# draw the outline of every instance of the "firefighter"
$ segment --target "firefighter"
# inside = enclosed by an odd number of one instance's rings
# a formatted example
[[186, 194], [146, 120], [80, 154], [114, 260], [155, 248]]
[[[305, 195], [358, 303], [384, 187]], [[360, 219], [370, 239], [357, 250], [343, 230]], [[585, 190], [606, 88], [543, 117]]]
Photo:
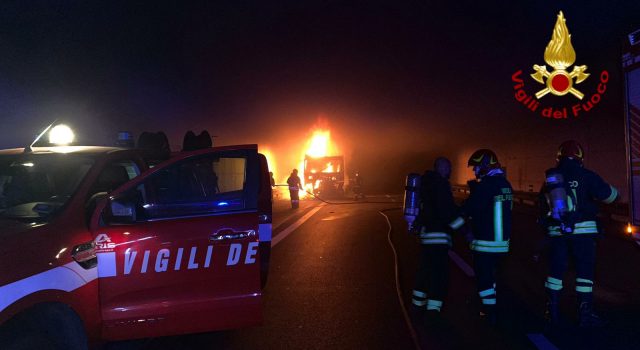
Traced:
[[364, 199], [365, 197], [363, 190], [363, 181], [362, 177], [359, 172], [358, 170], [355, 174], [354, 184], [353, 189], [355, 199], [357, 200], [361, 198]]
[[480, 149], [473, 153], [468, 161], [468, 166], [473, 168], [476, 179], [468, 182], [470, 189], [470, 194], [468, 198], [463, 204], [461, 210], [464, 216], [470, 217], [473, 236], [470, 245], [472, 252], [478, 292], [481, 302], [481, 309], [480, 316], [487, 320], [490, 324], [495, 324], [497, 296], [496, 289], [496, 276], [500, 264], [508, 252], [511, 232], [511, 216], [513, 196], [511, 184], [507, 180], [495, 153], [488, 149]]
[[298, 175], [298, 170], [293, 168], [292, 172], [287, 180], [287, 183], [289, 186], [290, 195], [292, 208], [295, 209], [299, 207], [299, 192], [302, 187], [301, 179]]
[[416, 275], [415, 286], [412, 299], [413, 311], [414, 315], [421, 316], [426, 313], [427, 321], [436, 320], [440, 313], [447, 290], [449, 268], [448, 263], [448, 252], [452, 244], [451, 234], [453, 230], [459, 228], [463, 223], [462, 219], [458, 219], [458, 209], [454, 202], [449, 179], [451, 172], [451, 162], [446, 158], [440, 157], [435, 160], [433, 170], [426, 171], [422, 177], [420, 190], [421, 208], [417, 220], [418, 236], [421, 246], [419, 265]]
[[546, 178], [540, 195], [541, 217], [540, 221], [546, 229], [550, 239], [550, 270], [545, 285], [548, 297], [546, 316], [552, 326], [559, 325], [559, 314], [558, 305], [560, 293], [563, 287], [563, 277], [570, 254], [575, 263], [576, 275], [575, 289], [578, 301], [578, 310], [579, 326], [585, 328], [598, 327], [603, 325], [603, 321], [594, 313], [592, 308], [596, 237], [599, 231], [596, 221], [598, 209], [598, 202], [611, 203], [617, 198], [618, 192], [614, 187], [608, 184], [597, 174], [583, 167], [584, 151], [578, 142], [569, 139], [560, 145], [557, 155], [557, 166], [546, 171]]

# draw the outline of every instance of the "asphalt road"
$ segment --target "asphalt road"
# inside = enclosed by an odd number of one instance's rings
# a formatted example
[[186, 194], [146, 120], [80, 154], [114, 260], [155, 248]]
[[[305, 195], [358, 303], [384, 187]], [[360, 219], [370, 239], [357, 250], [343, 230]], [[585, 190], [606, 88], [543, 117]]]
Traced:
[[[291, 232], [272, 249], [270, 278], [264, 296], [264, 326], [222, 332], [141, 340], [118, 344], [154, 349], [416, 349], [410, 328], [415, 330], [418, 347], [424, 349], [627, 349], [640, 348], [636, 330], [640, 328], [640, 249], [632, 242], [612, 232], [624, 229], [621, 225], [607, 224], [604, 229], [609, 232], [599, 243], [595, 294], [597, 309], [610, 323], [604, 330], [583, 332], [575, 327], [575, 294], [572, 290], [574, 275], [568, 273], [565, 279], [565, 293], [562, 301], [565, 323], [559, 330], [552, 332], [545, 329], [543, 318], [546, 266], [544, 237], [535, 224], [535, 212], [529, 207], [516, 205], [511, 253], [504, 263], [498, 286], [500, 312], [498, 325], [492, 328], [478, 317], [478, 300], [473, 277], [464, 272], [472, 262], [466, 243], [461, 235], [455, 237], [452, 261], [450, 265], [450, 290], [443, 309], [443, 322], [428, 326], [414, 319], [408, 327], [396, 291], [393, 251], [387, 239], [388, 227], [386, 219], [378, 211], [386, 209], [392, 225], [391, 240], [398, 253], [400, 288], [405, 304], [409, 304], [419, 246], [406, 232], [400, 208], [401, 196], [382, 195], [368, 198], [369, 202], [328, 204], [315, 200], [303, 200], [299, 209], [290, 209], [288, 201], [278, 199], [274, 204], [274, 240], [285, 231]], [[306, 214], [318, 210], [294, 231], [286, 230]]]

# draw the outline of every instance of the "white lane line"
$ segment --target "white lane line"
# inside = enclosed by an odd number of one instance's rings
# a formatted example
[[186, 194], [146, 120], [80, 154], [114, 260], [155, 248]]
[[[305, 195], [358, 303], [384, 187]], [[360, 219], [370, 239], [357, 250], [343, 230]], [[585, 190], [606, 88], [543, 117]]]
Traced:
[[470, 265], [465, 262], [459, 255], [452, 250], [449, 250], [449, 256], [468, 277], [474, 277], [475, 275], [473, 270]]
[[289, 235], [292, 233], [318, 211], [327, 203], [323, 203], [317, 207], [313, 209], [295, 222], [275, 237], [273, 238], [271, 246], [274, 247], [281, 241], [285, 239]]
[[543, 350], [558, 350], [558, 348], [549, 341], [544, 335], [540, 334], [526, 334], [529, 339], [538, 349]]

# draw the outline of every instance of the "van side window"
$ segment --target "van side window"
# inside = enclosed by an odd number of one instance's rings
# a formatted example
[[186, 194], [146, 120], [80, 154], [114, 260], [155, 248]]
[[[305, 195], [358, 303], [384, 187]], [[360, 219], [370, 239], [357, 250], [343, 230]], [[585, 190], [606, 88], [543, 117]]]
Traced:
[[245, 209], [244, 195], [247, 163], [247, 159], [243, 157], [217, 157], [210, 154], [184, 160], [159, 171], [151, 176], [139, 186], [126, 192], [116, 200], [120, 202], [124, 201], [134, 205], [138, 221], [205, 215]]
[[242, 158], [220, 158], [218, 161], [213, 163], [213, 167], [214, 173], [217, 173], [219, 178], [218, 186], [221, 193], [240, 191], [243, 189], [245, 180], [246, 159]]

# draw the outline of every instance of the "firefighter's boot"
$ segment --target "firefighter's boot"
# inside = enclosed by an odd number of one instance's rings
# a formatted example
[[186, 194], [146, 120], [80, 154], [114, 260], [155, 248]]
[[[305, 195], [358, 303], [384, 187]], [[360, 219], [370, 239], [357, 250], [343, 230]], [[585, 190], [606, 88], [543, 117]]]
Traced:
[[545, 318], [551, 326], [557, 326], [560, 324], [559, 303], [559, 293], [556, 291], [548, 291], [548, 297], [545, 314]]
[[579, 328], [599, 328], [605, 326], [605, 321], [596, 314], [593, 310], [591, 302], [581, 302], [579, 306], [578, 314], [579, 320]]

